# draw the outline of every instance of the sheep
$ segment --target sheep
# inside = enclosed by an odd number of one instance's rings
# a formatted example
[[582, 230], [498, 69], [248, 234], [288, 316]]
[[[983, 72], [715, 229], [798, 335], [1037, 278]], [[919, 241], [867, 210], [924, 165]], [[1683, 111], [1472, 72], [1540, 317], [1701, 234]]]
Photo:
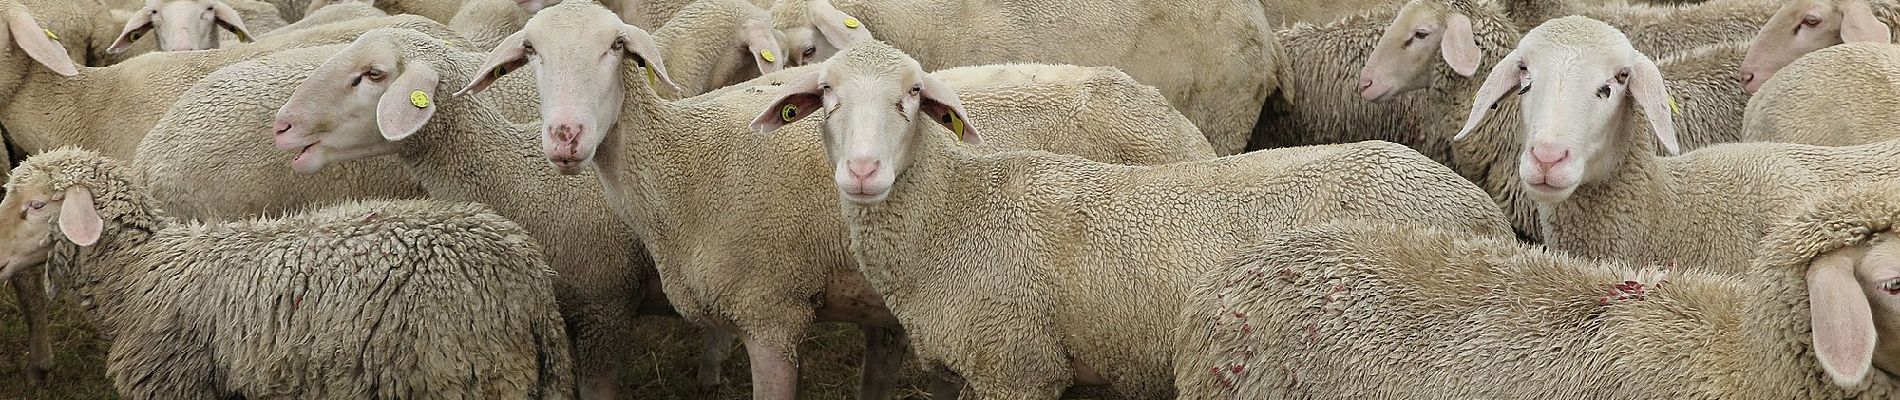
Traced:
[[536, 0], [465, 0], [460, 9], [447, 24], [450, 28], [463, 36], [482, 49], [491, 49], [508, 35], [518, 30], [533, 13], [544, 7], [544, 2]]
[[1185, 399], [1280, 398], [1374, 398], [1399, 393], [1419, 399], [1673, 398], [1682, 399], [1782, 398], [1877, 399], [1900, 397], [1900, 381], [1893, 378], [1890, 323], [1894, 318], [1891, 280], [1900, 246], [1890, 228], [1900, 216], [1900, 188], [1884, 183], [1871, 190], [1834, 196], [1777, 225], [1744, 276], [1585, 259], [1517, 242], [1417, 226], [1363, 221], [1340, 221], [1288, 232], [1264, 241], [1198, 281], [1173, 336], [1183, 349], [1176, 359], [1176, 381]]
[[[814, 177], [824, 172], [815, 128], [807, 126], [801, 133], [762, 137], [745, 125], [782, 85], [811, 67], [788, 69], [730, 88], [679, 101], [662, 100], [653, 87], [671, 81], [664, 57], [646, 31], [623, 23], [606, 8], [586, 2], [566, 2], [543, 10], [493, 52], [462, 93], [477, 93], [491, 80], [528, 62], [525, 44], [536, 44], [535, 70], [543, 102], [542, 150], [556, 168], [572, 174], [589, 162], [600, 177], [609, 206], [636, 231], [654, 257], [667, 297], [683, 317], [698, 324], [739, 334], [751, 362], [755, 398], [788, 398], [797, 384], [798, 343], [813, 320], [852, 321], [879, 334], [899, 327], [856, 268], [833, 190]], [[1156, 91], [1111, 68], [1009, 65], [956, 70], [947, 74], [974, 87], [964, 94], [973, 110], [995, 111], [948, 123], [997, 121], [992, 135], [999, 144], [1050, 149], [1113, 162], [1151, 164], [1210, 158], [1214, 152], [1201, 134]], [[886, 373], [896, 369], [902, 341], [884, 346], [868, 342], [866, 354], [888, 356], [867, 361], [863, 398], [889, 397]], [[620, 65], [594, 61], [603, 51], [622, 56]], [[795, 116], [815, 109], [786, 110]]]
[[[1580, 256], [1634, 262], [1672, 261], [1696, 267], [1718, 268], [1740, 266], [1752, 255], [1765, 227], [1814, 192], [1860, 180], [1892, 179], [1900, 176], [1900, 143], [1845, 147], [1827, 147], [1766, 143], [1717, 144], [1675, 157], [1657, 157], [1656, 142], [1672, 155], [1680, 150], [1659, 69], [1612, 26], [1586, 17], [1573, 16], [1553, 20], [1525, 35], [1518, 47], [1495, 65], [1476, 94], [1467, 121], [1454, 140], [1460, 140], [1484, 120], [1491, 106], [1516, 91], [1523, 114], [1517, 162], [1520, 190], [1536, 204], [1544, 245]], [[1646, 118], [1637, 119], [1632, 112], [1639, 107]], [[1643, 130], [1653, 131], [1656, 141], [1648, 140]]]
[[112, 341], [106, 372], [122, 396], [133, 399], [317, 397], [364, 398], [571, 398], [571, 368], [560, 316], [556, 313], [550, 272], [533, 242], [520, 227], [480, 205], [409, 201], [348, 203], [284, 218], [215, 224], [177, 221], [156, 205], [126, 165], [91, 151], [63, 148], [29, 158], [12, 172], [2, 206], [19, 211], [0, 221], [0, 236], [5, 238], [0, 278], [43, 264], [47, 275], [76, 295], [89, 318]]
[[1361, 0], [1343, 1], [1299, 0], [1259, 0], [1260, 4], [1265, 12], [1268, 22], [1276, 26], [1292, 26], [1300, 23], [1321, 24], [1361, 15], [1366, 11], [1390, 8], [1403, 3], [1396, 0]]
[[[489, 96], [467, 96], [450, 100], [438, 97], [463, 86], [483, 59], [440, 45], [439, 41], [411, 30], [379, 29], [367, 33], [313, 70], [275, 114], [275, 145], [281, 150], [299, 152], [291, 168], [312, 173], [327, 164], [382, 154], [397, 154], [410, 179], [436, 200], [481, 202], [502, 216], [519, 222], [543, 248], [549, 264], [559, 275], [557, 292], [575, 349], [583, 397], [614, 399], [624, 361], [633, 356], [632, 322], [643, 307], [671, 311], [655, 283], [643, 279], [654, 274], [652, 262], [630, 228], [614, 217], [603, 198], [599, 179], [590, 175], [557, 175], [537, 161], [538, 149], [532, 146], [538, 123], [521, 131], [492, 108]], [[721, 359], [705, 359], [700, 368], [702, 386], [718, 385]], [[368, 69], [378, 69], [379, 84], [352, 85]], [[732, 339], [728, 336], [714, 341], [729, 346]]]
[[1794, 0], [1783, 3], [1760, 27], [1743, 62], [1743, 68], [1737, 79], [1748, 93], [1754, 93], [1778, 71], [1808, 53], [1837, 44], [1862, 42], [1891, 43], [1897, 38], [1891, 27], [1900, 23], [1900, 3], [1892, 0]]
[[1535, 27], [1549, 20], [1568, 15], [1582, 15], [1607, 22], [1627, 33], [1635, 47], [1644, 54], [1665, 55], [1685, 51], [1712, 44], [1745, 40], [1752, 37], [1780, 4], [1779, 0], [1711, 0], [1697, 4], [1679, 5], [1596, 5], [1565, 0], [1507, 0], [1500, 3], [1518, 27]]
[[[1266, 98], [1277, 90], [1281, 73], [1288, 61], [1256, 1], [1208, 1], [1157, 3], [1127, 0], [1066, 3], [990, 3], [971, 7], [960, 1], [941, 0], [932, 2], [862, 0], [840, 1], [836, 7], [828, 0], [781, 0], [771, 8], [776, 32], [792, 66], [819, 62], [842, 48], [876, 37], [918, 57], [927, 70], [1009, 62], [1037, 62], [1118, 67], [1141, 82], [1157, 87], [1205, 134], [1221, 156], [1243, 152]], [[1079, 35], [1074, 32], [1120, 32], [1115, 35]]]
[[[599, 2], [618, 15], [627, 23], [655, 33], [664, 27], [677, 15], [702, 0], [606, 0]], [[773, 5], [773, 0], [740, 0], [756, 7], [766, 7]]]
[[244, 42], [252, 41], [253, 34], [237, 11], [223, 0], [146, 0], [145, 5], [131, 14], [120, 35], [107, 51], [115, 53], [123, 52], [142, 36], [155, 31], [154, 39], [160, 51], [181, 51], [219, 48], [221, 44], [217, 29], [223, 29], [236, 35], [237, 39]]
[[1157, 166], [1121, 166], [1035, 151], [975, 153], [961, 147], [981, 143], [992, 124], [967, 118], [961, 96], [889, 47], [867, 42], [848, 49], [784, 87], [752, 122], [753, 128], [769, 133], [812, 114], [786, 111], [825, 108], [829, 113], [819, 125], [830, 162], [807, 160], [830, 171], [861, 271], [904, 327], [918, 356], [926, 364], [942, 366], [962, 377], [979, 398], [1055, 398], [1068, 387], [1110, 385], [1116, 395], [1145, 399], [1170, 395], [1171, 349], [1166, 335], [1191, 278], [1214, 265], [1229, 249], [1274, 229], [1340, 217], [1378, 217], [1489, 234], [1508, 233], [1506, 222], [1482, 191], [1415, 151], [1387, 141], [1271, 150], [1230, 157]]
[[292, 22], [298, 22], [308, 17], [305, 12], [311, 0], [261, 0], [272, 5], [278, 10], [279, 14], [284, 20]]
[[[349, 3], [325, 8], [309, 14], [293, 23], [274, 31], [260, 34], [259, 37], [266, 38], [316, 26], [361, 19], [387, 17], [389, 14], [368, 4], [356, 3]], [[471, 41], [471, 45], [480, 48]]]
[[1823, 146], [1845, 146], [1874, 143], [1894, 139], [1900, 125], [1900, 101], [1896, 101], [1894, 93], [1900, 93], [1900, 46], [1882, 43], [1851, 43], [1819, 49], [1795, 61], [1760, 89], [1747, 103], [1743, 128], [1744, 141], [1786, 142]]
[[[444, 24], [450, 23], [466, 0], [310, 0], [305, 10], [306, 14], [314, 12], [319, 9], [330, 5], [352, 3], [370, 3], [392, 14], [412, 14], [428, 18]], [[518, 0], [518, 2], [539, 2], [545, 0]]]
[[669, 15], [670, 19], [680, 21], [651, 32], [662, 49], [663, 58], [670, 60], [668, 71], [676, 84], [679, 98], [692, 97], [758, 77], [784, 68], [789, 60], [772, 31], [770, 18], [764, 10], [746, 0], [699, 0]]

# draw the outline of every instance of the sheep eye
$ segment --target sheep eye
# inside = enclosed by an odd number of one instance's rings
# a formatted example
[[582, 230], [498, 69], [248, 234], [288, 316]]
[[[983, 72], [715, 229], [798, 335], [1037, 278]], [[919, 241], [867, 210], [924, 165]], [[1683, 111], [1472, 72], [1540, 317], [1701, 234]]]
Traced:
[[47, 204], [43, 201], [38, 200], [34, 200], [29, 202], [28, 206], [30, 209], [37, 210], [41, 209]]
[[624, 40], [617, 40], [611, 45], [610, 49], [613, 51], [624, 51], [626, 47]]
[[1626, 67], [1618, 71], [1617, 75], [1615, 77], [1616, 82], [1620, 84], [1627, 84], [1630, 74], [1630, 69]]
[[1801, 24], [1807, 27], [1816, 27], [1821, 23], [1821, 19], [1818, 16], [1808, 15], [1803, 18]]
[[913, 84], [909, 92], [913, 94], [917, 94], [921, 93], [921, 85], [920, 83], [918, 84]]
[[1880, 282], [1878, 288], [1890, 295], [1895, 295], [1900, 294], [1900, 278], [1896, 278]]
[[1597, 97], [1607, 99], [1611, 93], [1611, 89], [1609, 85], [1606, 84], [1599, 87], [1599, 88], [1596, 92]]
[[375, 68], [370, 68], [365, 71], [362, 76], [372, 81], [382, 81], [385, 77], [385, 73], [379, 69]]
[[524, 42], [523, 45], [524, 52], [529, 55], [535, 55], [536, 51], [534, 47], [531, 43]]
[[1423, 39], [1427, 37], [1430, 33], [1423, 29], [1419, 29], [1414, 32], [1413, 37], [1415, 39]]
[[802, 52], [802, 56], [806, 58], [814, 57], [816, 50], [815, 46], [811, 46], [805, 48]]

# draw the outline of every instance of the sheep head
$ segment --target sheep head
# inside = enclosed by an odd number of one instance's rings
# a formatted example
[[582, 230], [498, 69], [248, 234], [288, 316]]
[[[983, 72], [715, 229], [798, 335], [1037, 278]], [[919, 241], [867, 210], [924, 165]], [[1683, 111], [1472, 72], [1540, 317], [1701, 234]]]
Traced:
[[[541, 10], [525, 24], [522, 30], [506, 38], [490, 54], [469, 85], [456, 94], [479, 92], [507, 73], [529, 64], [535, 67], [537, 88], [542, 97], [543, 149], [558, 170], [565, 174], [579, 173], [583, 162], [590, 161], [609, 130], [616, 127], [629, 86], [658, 98], [651, 85], [662, 82], [678, 91], [666, 71], [658, 45], [646, 31], [625, 23], [608, 9], [591, 2], [566, 2]], [[648, 76], [652, 79], [621, 79], [625, 76]], [[629, 66], [641, 69], [634, 74], [625, 74]]]
[[1878, 236], [1866, 244], [1834, 250], [1815, 258], [1806, 274], [1814, 353], [1824, 371], [1835, 384], [1845, 388], [1857, 387], [1874, 366], [1893, 374], [1900, 371], [1900, 328], [1900, 239], [1889, 233]]
[[236, 34], [241, 41], [250, 42], [252, 36], [237, 11], [220, 0], [147, 0], [144, 7], [134, 12], [113, 44], [107, 51], [114, 53], [123, 52], [145, 34], [156, 31], [155, 40], [160, 51], [180, 51], [211, 49], [220, 47], [217, 30], [221, 28]]
[[1473, 76], [1483, 60], [1483, 52], [1475, 38], [1471, 20], [1468, 16], [1449, 9], [1438, 2], [1426, 0], [1413, 0], [1404, 5], [1378, 41], [1360, 73], [1359, 87], [1361, 98], [1370, 101], [1387, 101], [1398, 95], [1429, 86], [1436, 76], [1435, 59], [1441, 59], [1458, 74], [1467, 77]]
[[7, 185], [7, 194], [0, 204], [8, 212], [0, 212], [0, 260], [0, 280], [6, 280], [25, 268], [42, 264], [46, 261], [55, 240], [66, 240], [80, 246], [91, 246], [99, 242], [104, 223], [95, 204], [92, 190], [75, 179], [55, 177], [55, 173], [69, 173], [85, 170], [97, 171], [103, 158], [92, 152], [67, 148], [37, 156], [25, 161], [14, 170]]
[[872, 41], [872, 33], [865, 22], [836, 8], [827, 0], [808, 0], [803, 2], [781, 2], [774, 14], [777, 21], [776, 34], [780, 42], [778, 47], [792, 52], [786, 66], [801, 66], [814, 64], [825, 61], [840, 51], [858, 43]]
[[1665, 83], [1655, 63], [1635, 49], [1621, 32], [1601, 21], [1575, 16], [1551, 20], [1526, 34], [1517, 48], [1495, 65], [1478, 92], [1471, 113], [1456, 139], [1470, 133], [1504, 95], [1519, 93], [1525, 127], [1518, 171], [1528, 195], [1535, 201], [1546, 204], [1562, 202], [1581, 185], [1601, 180], [1613, 173], [1635, 140], [1648, 140], [1640, 137], [1623, 137], [1634, 105], [1642, 108], [1656, 136], [1671, 154], [1679, 151], [1668, 105]]
[[[896, 179], [910, 164], [921, 135], [952, 135], [971, 145], [981, 143], [976, 126], [970, 123], [956, 93], [942, 82], [926, 74], [914, 59], [880, 41], [857, 45], [828, 60], [813, 72], [793, 80], [782, 87], [777, 97], [751, 124], [754, 129], [766, 133], [811, 115], [822, 107], [828, 113], [821, 129], [827, 152], [834, 165], [834, 179], [843, 198], [858, 203], [877, 203], [887, 198]], [[947, 132], [930, 128], [925, 125], [939, 125], [951, 131]]]
[[428, 122], [438, 108], [437, 87], [441, 80], [436, 66], [443, 57], [418, 57], [417, 54], [444, 54], [452, 50], [430, 36], [408, 29], [381, 28], [366, 32], [349, 45], [321, 64], [295, 89], [287, 102], [276, 113], [273, 131], [278, 149], [299, 152], [290, 164], [297, 172], [312, 173], [331, 163], [393, 153], [398, 149], [393, 142], [412, 135]]
[[1848, 42], [1869, 42], [1890, 43], [1892, 30], [1876, 17], [1869, 0], [1794, 0], [1786, 3], [1773, 14], [1753, 40], [1743, 61], [1738, 78], [1745, 92], [1754, 93], [1775, 73], [1803, 55], [1819, 49]]

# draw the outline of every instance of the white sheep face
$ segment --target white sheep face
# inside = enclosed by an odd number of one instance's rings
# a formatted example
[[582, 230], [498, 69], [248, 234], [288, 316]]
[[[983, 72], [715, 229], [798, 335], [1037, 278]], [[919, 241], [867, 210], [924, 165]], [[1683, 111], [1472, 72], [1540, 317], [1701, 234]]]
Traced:
[[1469, 17], [1442, 9], [1435, 3], [1422, 0], [1415, 0], [1406, 4], [1385, 31], [1369, 56], [1359, 78], [1360, 95], [1365, 100], [1383, 102], [1402, 94], [1427, 87], [1436, 79], [1437, 65], [1446, 65], [1462, 76], [1472, 76], [1481, 62], [1483, 54], [1475, 40]]
[[26, 268], [42, 264], [47, 260], [53, 241], [57, 240], [51, 226], [58, 222], [64, 238], [82, 246], [90, 246], [98, 242], [104, 224], [95, 208], [91, 192], [84, 187], [76, 186], [60, 191], [52, 190], [44, 174], [36, 171], [17, 170], [20, 174], [14, 176], [8, 187], [8, 192], [4, 200], [0, 200], [0, 281], [5, 281]]
[[678, 90], [666, 72], [657, 44], [647, 32], [622, 22], [618, 16], [595, 2], [565, 2], [542, 10], [525, 24], [523, 29], [505, 39], [488, 57], [475, 79], [459, 93], [479, 92], [504, 74], [532, 64], [536, 73], [537, 88], [542, 97], [543, 149], [558, 171], [565, 174], [579, 173], [583, 163], [592, 160], [599, 146], [616, 126], [621, 114], [624, 97], [630, 91], [654, 93], [650, 83], [663, 83]]
[[1563, 202], [1580, 186], [1605, 179], [1619, 167], [1628, 141], [1645, 139], [1622, 137], [1632, 116], [1632, 105], [1642, 107], [1663, 146], [1673, 154], [1677, 147], [1661, 73], [1650, 59], [1635, 50], [1621, 32], [1599, 21], [1581, 17], [1566, 17], [1548, 22], [1527, 34], [1516, 49], [1495, 66], [1481, 87], [1471, 115], [1459, 137], [1471, 131], [1495, 102], [1508, 93], [1519, 93], [1524, 122], [1523, 145], [1519, 157], [1519, 173], [1526, 192], [1535, 201], [1546, 204]]
[[1800, 57], [1813, 51], [1847, 42], [1871, 42], [1886, 43], [1890, 41], [1891, 29], [1875, 18], [1867, 0], [1796, 0], [1784, 3], [1764, 25], [1751, 44], [1742, 64], [1738, 79], [1746, 93], [1754, 93], [1777, 72]]
[[274, 116], [274, 144], [281, 150], [298, 152], [291, 162], [292, 169], [301, 173], [313, 173], [332, 163], [394, 153], [399, 149], [394, 142], [414, 132], [397, 127], [404, 122], [405, 112], [434, 110], [435, 73], [427, 63], [404, 61], [400, 41], [391, 36], [399, 32], [379, 29], [366, 33], [312, 71]]
[[1900, 239], [1891, 234], [1882, 234], [1866, 245], [1851, 247], [1823, 254], [1815, 259], [1806, 274], [1815, 354], [1823, 369], [1837, 385], [1850, 388], [1858, 385], [1873, 367], [1891, 374], [1900, 372], [1900, 340], [1892, 339], [1900, 336]]
[[[954, 135], [971, 144], [981, 143], [975, 126], [969, 123], [955, 92], [941, 82], [926, 74], [914, 60], [887, 45], [876, 43], [858, 45], [829, 60], [813, 72], [783, 86], [778, 98], [752, 122], [752, 126], [765, 133], [806, 117], [822, 108], [828, 114], [821, 127], [828, 155], [834, 166], [834, 180], [843, 199], [862, 204], [880, 203], [889, 197], [894, 182], [909, 167], [917, 152], [920, 135]], [[933, 123], [952, 131], [929, 128]]]
[[238, 13], [220, 0], [147, 0], [146, 5], [131, 16], [111, 50], [121, 51], [147, 33], [152, 33], [160, 51], [180, 51], [211, 49], [220, 47], [217, 29], [223, 28], [239, 35], [242, 40], [248, 40], [250, 35]]

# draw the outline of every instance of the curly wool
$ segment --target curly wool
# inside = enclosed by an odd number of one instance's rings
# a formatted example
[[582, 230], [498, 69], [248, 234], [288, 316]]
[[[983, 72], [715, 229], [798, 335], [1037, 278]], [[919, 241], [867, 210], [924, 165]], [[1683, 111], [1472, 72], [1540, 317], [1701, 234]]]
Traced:
[[1778, 72], [1748, 101], [1742, 130], [1745, 141], [1796, 143], [1824, 146], [1845, 146], [1875, 143], [1900, 137], [1900, 96], [1894, 95], [1900, 92], [1900, 46], [1882, 43], [1851, 43], [1824, 48], [1803, 56]]
[[480, 205], [408, 201], [348, 203], [292, 217], [220, 224], [180, 223], [165, 216], [121, 164], [85, 150], [59, 149], [24, 161], [7, 186], [16, 194], [29, 187], [45, 192], [78, 186], [90, 189], [105, 227], [97, 246], [78, 247], [52, 231], [53, 250], [46, 264], [54, 277], [80, 295], [94, 322], [113, 341], [106, 369], [121, 394], [129, 398], [569, 398], [572, 385], [567, 347], [551, 289], [552, 272], [541, 262], [538, 249], [519, 227]]
[[[1483, 238], [1431, 228], [1374, 222], [1340, 221], [1276, 236], [1247, 251], [1227, 268], [1199, 280], [1175, 334], [1183, 349], [1175, 367], [1183, 399], [1275, 398], [1376, 398], [1398, 393], [1419, 399], [1670, 398], [1693, 399], [1772, 398], [1890, 398], [1900, 394], [1900, 382], [1877, 372], [1861, 387], [1845, 391], [1824, 380], [1811, 349], [1803, 272], [1815, 253], [1767, 252], [1787, 264], [1761, 264], [1747, 277], [1587, 260], [1499, 238]], [[1801, 235], [1835, 236], [1845, 232], [1838, 219], [1819, 230], [1798, 229]], [[1823, 242], [1802, 238], [1788, 241], [1810, 247]]]
[[1626, 33], [1637, 50], [1652, 56], [1669, 55], [1712, 44], [1751, 40], [1782, 2], [1773, 0], [1711, 0], [1694, 4], [1622, 5], [1597, 5], [1580, 3], [1569, 0], [1506, 0], [1499, 3], [1518, 26], [1528, 30], [1549, 20], [1571, 15], [1581, 15], [1606, 22]]

